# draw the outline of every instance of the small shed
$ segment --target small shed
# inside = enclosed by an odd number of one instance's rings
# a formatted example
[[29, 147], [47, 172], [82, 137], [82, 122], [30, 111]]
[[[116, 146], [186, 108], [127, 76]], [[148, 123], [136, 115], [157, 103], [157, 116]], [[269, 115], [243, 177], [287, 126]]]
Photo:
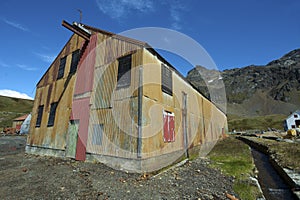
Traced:
[[284, 130], [286, 131], [290, 129], [294, 129], [299, 127], [300, 125], [300, 110], [296, 110], [296, 111], [289, 115], [284, 122]]
[[16, 132], [19, 132], [21, 128], [21, 126], [29, 114], [24, 114], [26, 115], [23, 115], [17, 118], [13, 119], [13, 121], [12, 128], [15, 128]]

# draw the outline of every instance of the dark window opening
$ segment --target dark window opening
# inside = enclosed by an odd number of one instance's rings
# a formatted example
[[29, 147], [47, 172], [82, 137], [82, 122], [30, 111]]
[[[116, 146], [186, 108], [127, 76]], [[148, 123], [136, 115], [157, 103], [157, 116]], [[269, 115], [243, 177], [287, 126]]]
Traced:
[[127, 55], [127, 56], [122, 57], [118, 59], [118, 67], [117, 84], [117, 88], [121, 88], [130, 86], [131, 80], [131, 59], [131, 55]]
[[291, 125], [292, 128], [296, 128], [296, 126], [295, 125]]
[[70, 70], [70, 74], [75, 73], [77, 69], [78, 62], [79, 62], [80, 55], [80, 51], [79, 49], [77, 50], [72, 53], [72, 57]]
[[59, 79], [63, 78], [64, 74], [65, 67], [66, 63], [66, 57], [64, 57], [60, 59], [60, 64], [58, 72], [57, 79]]
[[161, 75], [162, 83], [161, 88], [162, 86], [162, 91], [172, 96], [172, 72], [168, 67], [163, 64], [161, 64]]
[[42, 119], [43, 112], [44, 106], [42, 105], [38, 107], [38, 114], [36, 122], [36, 127], [40, 127]]
[[102, 145], [103, 131], [103, 124], [94, 124], [93, 127], [93, 131], [92, 144], [95, 145]]
[[294, 118], [298, 118], [298, 114], [297, 116], [295, 113]]
[[49, 127], [54, 125], [55, 116], [56, 112], [57, 105], [58, 103], [56, 102], [54, 103], [52, 103], [50, 109], [49, 117], [48, 120], [48, 124], [47, 126]]
[[163, 136], [164, 142], [174, 142], [175, 140], [175, 117], [174, 113], [169, 112], [165, 111], [163, 113]]

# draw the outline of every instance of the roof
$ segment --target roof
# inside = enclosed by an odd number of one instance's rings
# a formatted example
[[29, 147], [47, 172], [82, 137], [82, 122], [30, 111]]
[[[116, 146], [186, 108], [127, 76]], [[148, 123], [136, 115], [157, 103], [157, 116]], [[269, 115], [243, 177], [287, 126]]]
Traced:
[[27, 117], [29, 114], [26, 114], [17, 118], [13, 119], [13, 121], [24, 121]]
[[297, 110], [295, 111], [289, 115], [286, 119], [288, 119], [292, 117], [294, 117], [294, 115], [296, 112], [299, 116], [300, 114], [300, 110]]

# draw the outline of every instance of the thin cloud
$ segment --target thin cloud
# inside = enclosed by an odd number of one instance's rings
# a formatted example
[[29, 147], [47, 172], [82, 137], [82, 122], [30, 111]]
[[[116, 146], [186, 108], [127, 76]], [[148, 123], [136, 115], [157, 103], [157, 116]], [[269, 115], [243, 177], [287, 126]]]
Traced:
[[21, 64], [17, 64], [17, 68], [18, 67], [24, 70], [29, 71], [34, 71], [39, 70], [37, 68], [29, 67], [26, 65]]
[[186, 7], [178, 2], [179, 1], [175, 1], [172, 5], [171, 3], [170, 10], [170, 14], [172, 22], [172, 23], [171, 27], [176, 30], [178, 30], [182, 29], [181, 22], [182, 24], [182, 14], [185, 10], [186, 12]]
[[30, 30], [28, 28], [16, 22], [11, 21], [4, 19], [2, 19], [5, 23], [13, 27], [23, 31], [27, 32]]
[[132, 11], [136, 11], [142, 13], [146, 13], [150, 11], [153, 11], [154, 7], [153, 6], [153, 0], [146, 0], [148, 1], [142, 0], [97, 0], [96, 3], [101, 12], [108, 15], [112, 18], [115, 19], [123, 17], [128, 15], [128, 13]]
[[10, 66], [4, 62], [0, 60], [0, 66], [3, 67], [8, 68]]
[[50, 63], [52, 63], [56, 57], [56, 55], [49, 55], [37, 53], [35, 53], [39, 58], [45, 62]]
[[3, 89], [1, 90], [0, 91], [0, 95], [3, 96], [18, 98], [24, 99], [28, 99], [33, 100], [33, 98], [27, 95], [27, 94], [12, 90], [7, 89]]

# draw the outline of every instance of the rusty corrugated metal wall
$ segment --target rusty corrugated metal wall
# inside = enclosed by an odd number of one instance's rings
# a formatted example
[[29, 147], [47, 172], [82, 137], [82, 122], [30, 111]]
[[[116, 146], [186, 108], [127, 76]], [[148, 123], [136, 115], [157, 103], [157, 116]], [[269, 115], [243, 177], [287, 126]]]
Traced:
[[94, 74], [96, 53], [97, 39], [97, 34], [95, 34], [90, 37], [90, 40], [84, 50], [82, 56], [78, 65], [77, 74], [73, 99], [71, 119], [79, 121], [79, 127], [77, 140], [76, 151], [76, 160], [85, 160], [86, 156], [86, 147], [87, 143], [89, 122], [90, 110], [90, 99], [91, 93], [93, 86], [93, 80]]
[[[214, 105], [199, 93], [169, 66], [158, 57], [146, 49], [142, 43], [137, 43], [118, 36], [113, 36], [102, 33], [94, 33], [88, 42], [75, 35], [73, 35], [38, 84], [35, 98], [28, 145], [63, 150], [68, 147], [67, 136], [69, 120], [75, 120], [78, 132], [78, 138], [69, 141], [77, 141], [76, 145], [69, 145], [77, 149], [69, 149], [68, 156], [73, 156], [80, 160], [85, 160], [86, 153], [107, 156], [129, 158], [141, 161], [150, 158], [171, 154], [175, 152], [183, 152], [185, 148], [198, 147], [218, 140], [223, 130], [227, 128], [226, 116]], [[127, 55], [131, 55], [131, 65], [129, 86], [117, 88], [118, 70], [118, 59]], [[162, 63], [172, 70], [172, 96], [162, 91]], [[72, 52], [81, 48], [83, 53], [76, 74], [69, 74]], [[58, 102], [57, 110], [53, 127], [47, 127], [47, 122], [50, 110], [50, 105], [54, 102]], [[166, 140], [163, 133], [164, 121], [163, 117], [166, 112], [168, 116], [172, 116], [169, 126], [173, 130]], [[67, 55], [65, 73], [62, 79], [56, 80], [60, 59]], [[41, 127], [35, 127], [40, 104], [44, 106]], [[182, 99], [186, 99], [186, 108], [183, 112], [184, 103]], [[138, 129], [138, 120], [143, 128]], [[140, 122], [138, 113], [141, 108]], [[138, 89], [142, 84], [142, 90]], [[77, 137], [77, 133], [71, 136]], [[139, 92], [141, 96], [139, 101]]]
[[[63, 48], [41, 79], [37, 85], [35, 99], [33, 109], [29, 135], [27, 141], [27, 145], [32, 146], [64, 150], [66, 145], [66, 136], [68, 129], [69, 118], [71, 111], [72, 100], [74, 87], [74, 83], [76, 74], [69, 74], [72, 56], [72, 52], [81, 48], [84, 42], [84, 40], [77, 35], [73, 35]], [[51, 103], [58, 102], [58, 104], [55, 117], [54, 126], [47, 127]], [[66, 63], [63, 77], [57, 81], [57, 76], [61, 58], [66, 57]], [[38, 108], [40, 105], [44, 105], [42, 116], [41, 127], [36, 127], [37, 116], [38, 114]]]
[[[142, 64], [142, 54], [143, 48], [138, 45], [113, 37], [109, 38], [99, 34], [99, 38], [103, 38], [98, 40], [95, 75], [94, 78], [94, 84], [91, 101], [91, 108], [89, 128], [89, 136], [87, 146], [87, 152], [90, 153], [128, 158], [136, 158], [137, 146], [137, 109], [138, 111], [137, 100], [138, 72], [137, 67]], [[126, 73], [131, 73], [130, 86], [116, 89], [117, 84], [118, 64], [118, 58], [126, 55], [131, 55], [131, 62], [132, 70]], [[97, 143], [96, 131], [101, 129], [101, 144]]]
[[[184, 150], [184, 139], [182, 123], [183, 94], [187, 95], [187, 128], [186, 133], [187, 131], [188, 148], [199, 146], [203, 144], [212, 142], [218, 140], [222, 134], [222, 130], [227, 129], [227, 120], [225, 114], [220, 111], [214, 104], [205, 98], [193, 88], [175, 72], [172, 73], [173, 89], [173, 94], [169, 95], [163, 92], [161, 86], [161, 67], [162, 61], [148, 51], [144, 51], [144, 56], [143, 60], [144, 72], [143, 81], [144, 79], [143, 98], [143, 158], [147, 158]], [[175, 142], [165, 142], [163, 136], [163, 111], [174, 113], [175, 117]]]

